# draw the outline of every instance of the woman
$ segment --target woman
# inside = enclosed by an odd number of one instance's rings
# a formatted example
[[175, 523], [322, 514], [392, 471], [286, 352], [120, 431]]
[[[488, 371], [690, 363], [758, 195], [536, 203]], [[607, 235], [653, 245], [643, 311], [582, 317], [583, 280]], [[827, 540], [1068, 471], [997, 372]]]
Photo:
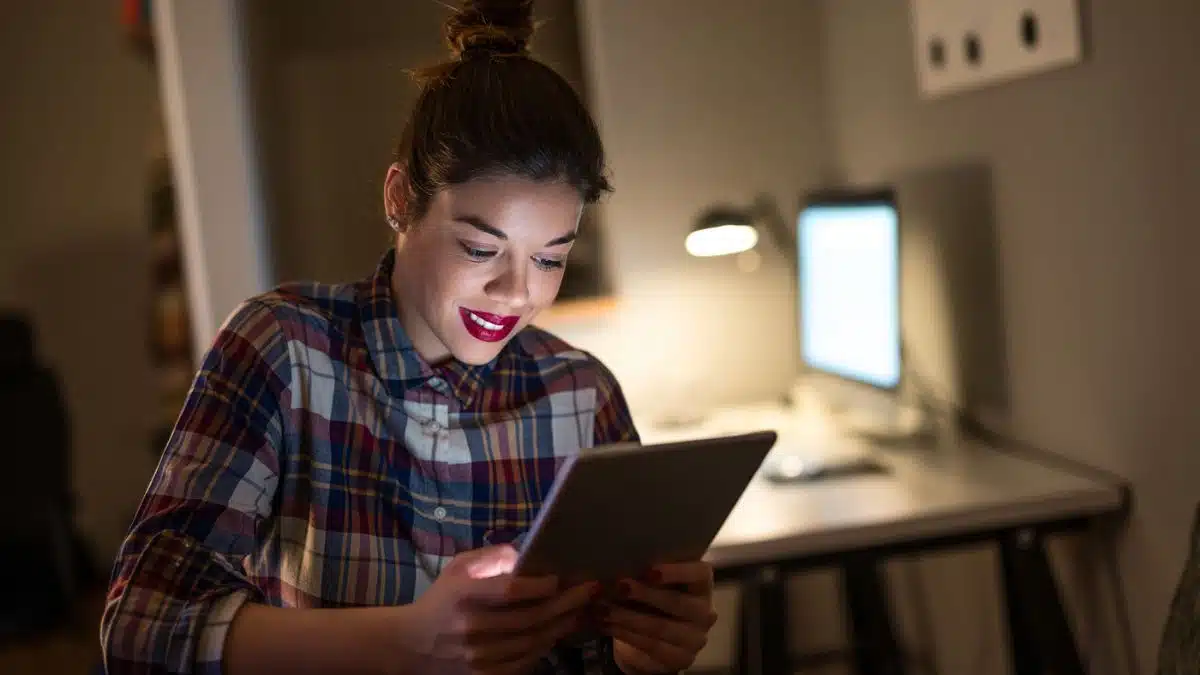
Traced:
[[652, 673], [680, 671], [691, 664], [714, 620], [711, 569], [702, 563], [663, 566], [621, 583], [614, 597], [589, 584], [563, 589], [555, 579], [514, 577], [514, 542], [530, 526], [564, 456], [595, 445], [637, 439], [620, 387], [601, 362], [529, 324], [555, 298], [583, 207], [608, 190], [597, 128], [566, 81], [528, 55], [532, 1], [470, 2], [446, 23], [454, 60], [420, 74], [421, 92], [385, 182], [384, 215], [397, 237], [373, 275], [354, 285], [289, 284], [245, 302], [229, 317], [206, 356], [156, 472], [118, 555], [102, 624], [102, 640], [108, 673], [530, 673]]

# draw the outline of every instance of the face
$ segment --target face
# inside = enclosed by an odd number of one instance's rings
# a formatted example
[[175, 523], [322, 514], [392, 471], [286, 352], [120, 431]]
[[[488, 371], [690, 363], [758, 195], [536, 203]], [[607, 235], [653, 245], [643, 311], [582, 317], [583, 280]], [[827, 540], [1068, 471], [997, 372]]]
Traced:
[[[398, 238], [393, 288], [402, 323], [422, 358], [433, 364], [451, 357], [471, 365], [491, 362], [507, 342], [556, 298], [581, 214], [582, 202], [577, 190], [563, 183], [539, 183], [517, 178], [487, 178], [449, 187], [435, 196], [423, 218], [406, 224]], [[399, 200], [402, 171], [394, 166], [388, 175], [385, 205], [389, 214], [403, 213]]]

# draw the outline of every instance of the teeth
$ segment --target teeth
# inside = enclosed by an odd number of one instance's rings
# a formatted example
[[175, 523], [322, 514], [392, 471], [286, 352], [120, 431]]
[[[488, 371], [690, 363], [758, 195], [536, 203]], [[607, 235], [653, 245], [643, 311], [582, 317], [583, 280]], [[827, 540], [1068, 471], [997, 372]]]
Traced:
[[475, 314], [469, 311], [468, 313], [471, 319], [477, 324], [489, 330], [495, 331], [502, 330], [503, 326], [489, 322]]

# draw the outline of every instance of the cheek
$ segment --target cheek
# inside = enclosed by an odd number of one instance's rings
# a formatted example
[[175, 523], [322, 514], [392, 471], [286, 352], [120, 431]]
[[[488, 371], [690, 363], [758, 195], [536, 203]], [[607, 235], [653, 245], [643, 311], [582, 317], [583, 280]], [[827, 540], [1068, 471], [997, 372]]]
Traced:
[[535, 270], [532, 274], [529, 284], [530, 297], [533, 305], [539, 309], [548, 306], [554, 302], [562, 282], [563, 275], [561, 271], [553, 274]]
[[488, 306], [486, 289], [491, 275], [487, 269], [488, 266], [456, 258], [449, 258], [429, 272], [436, 280], [432, 288], [433, 294], [432, 302], [436, 311], [450, 316], [454, 321], [458, 320], [458, 305]]

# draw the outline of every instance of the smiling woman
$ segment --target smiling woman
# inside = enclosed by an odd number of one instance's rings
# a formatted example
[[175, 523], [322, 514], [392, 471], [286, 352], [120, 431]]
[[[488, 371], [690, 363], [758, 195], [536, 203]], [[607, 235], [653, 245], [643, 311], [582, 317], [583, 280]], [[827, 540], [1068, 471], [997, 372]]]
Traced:
[[405, 172], [398, 163], [389, 171], [385, 199], [390, 219], [401, 232], [393, 284], [403, 319], [419, 354], [433, 361], [452, 356], [467, 363], [482, 364], [493, 360], [507, 339], [555, 301], [577, 231], [582, 204], [579, 189], [559, 180], [543, 181], [513, 175], [483, 178], [443, 188], [425, 207], [423, 217], [407, 224], [402, 220]]
[[532, 524], [567, 457], [599, 445], [639, 440], [622, 392], [611, 372], [593, 356], [530, 324], [558, 296], [586, 207], [609, 189], [598, 131], [573, 88], [526, 49], [533, 28], [531, 0], [472, 0], [445, 23], [451, 59], [419, 73], [420, 94], [385, 177], [381, 213], [396, 233], [373, 273], [353, 284], [290, 283], [248, 299], [228, 318], [208, 350], [116, 562], [101, 630], [107, 673], [399, 672], [636, 675], [682, 671], [692, 663], [711, 625], [712, 570], [700, 560], [653, 569], [623, 583], [624, 600], [601, 599], [595, 581], [564, 587], [555, 579], [515, 577], [516, 547]]

